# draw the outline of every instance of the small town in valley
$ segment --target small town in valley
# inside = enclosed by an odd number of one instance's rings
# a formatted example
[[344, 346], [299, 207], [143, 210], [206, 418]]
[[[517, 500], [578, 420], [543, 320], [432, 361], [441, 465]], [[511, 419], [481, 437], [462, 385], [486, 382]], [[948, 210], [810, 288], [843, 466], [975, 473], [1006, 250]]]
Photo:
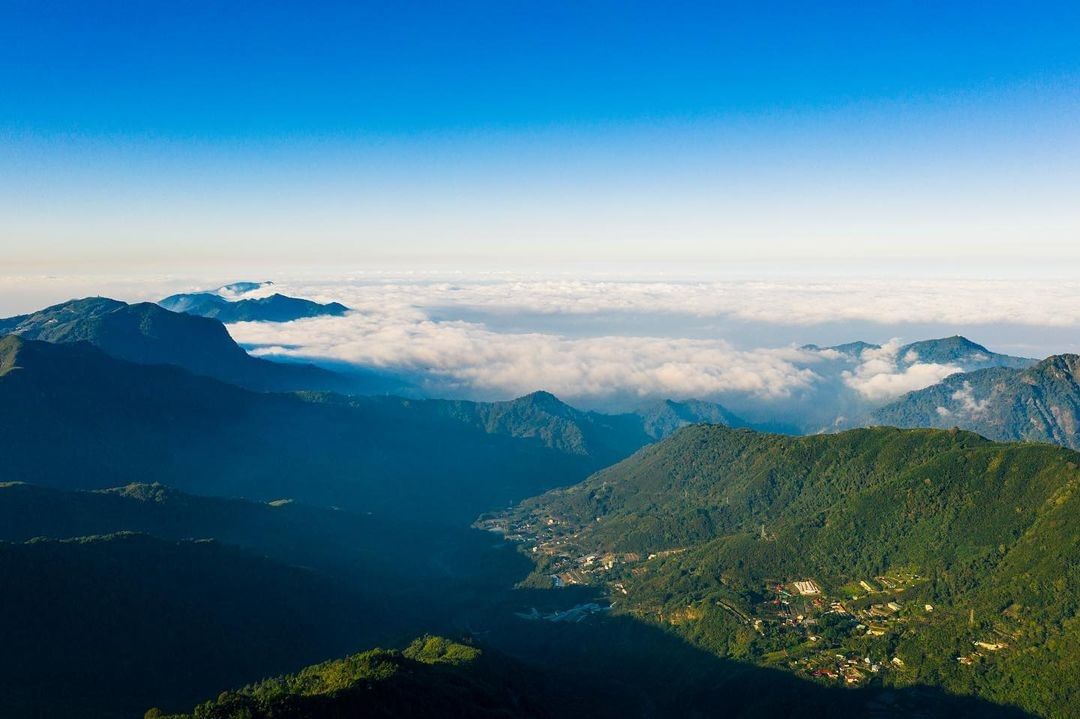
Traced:
[[[583, 585], [605, 589], [611, 605], [589, 604], [544, 614], [533, 608], [516, 613], [521, 619], [574, 623], [611, 611], [624, 611], [676, 627], [705, 619], [709, 605], [754, 632], [757, 663], [789, 670], [822, 683], [851, 687], [864, 686], [887, 675], [901, 675], [908, 669], [905, 660], [895, 652], [897, 636], [929, 629], [937, 607], [919, 599], [919, 589], [928, 581], [917, 572], [903, 567], [877, 576], [854, 577], [838, 586], [811, 576], [766, 579], [750, 596], [706, 596], [691, 605], [675, 609], [635, 601], [635, 584], [665, 561], [686, 552], [687, 548], [667, 548], [649, 552], [606, 552], [582, 550], [578, 534], [558, 517], [510, 518], [504, 515], [484, 519], [476, 525], [521, 545], [543, 571], [538, 578], [554, 589]], [[969, 667], [1008, 648], [1011, 634], [999, 627], [986, 636], [972, 641], [970, 650], [955, 657], [958, 664]]]

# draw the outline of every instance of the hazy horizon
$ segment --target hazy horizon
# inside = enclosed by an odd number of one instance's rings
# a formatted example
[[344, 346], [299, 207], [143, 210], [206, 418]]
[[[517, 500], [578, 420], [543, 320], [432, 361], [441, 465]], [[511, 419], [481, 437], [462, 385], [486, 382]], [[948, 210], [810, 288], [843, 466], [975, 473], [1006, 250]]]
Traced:
[[[960, 370], [959, 364], [919, 362], [909, 368], [896, 353], [904, 343], [960, 334], [999, 353], [1036, 358], [1080, 350], [1080, 280], [1018, 283], [1008, 279], [842, 275], [721, 275], [540, 272], [395, 271], [386, 269], [348, 273], [312, 272], [303, 275], [187, 277], [0, 277], [0, 316], [37, 309], [78, 296], [105, 295], [125, 301], [156, 301], [176, 292], [208, 291], [232, 281], [273, 279], [274, 284], [241, 297], [260, 297], [276, 292], [323, 302], [341, 302], [352, 310], [344, 316], [277, 322], [243, 322], [227, 325], [232, 337], [259, 357], [312, 362], [337, 369], [371, 370], [400, 378], [423, 396], [493, 400], [547, 390], [580, 407], [620, 411], [653, 399], [711, 399], [751, 412], [766, 406], [779, 415], [825, 388], [833, 397], [839, 391], [861, 401], [880, 403], [932, 384]], [[826, 347], [855, 341], [884, 345], [882, 351], [842, 360], [827, 352], [803, 349], [810, 344]]]

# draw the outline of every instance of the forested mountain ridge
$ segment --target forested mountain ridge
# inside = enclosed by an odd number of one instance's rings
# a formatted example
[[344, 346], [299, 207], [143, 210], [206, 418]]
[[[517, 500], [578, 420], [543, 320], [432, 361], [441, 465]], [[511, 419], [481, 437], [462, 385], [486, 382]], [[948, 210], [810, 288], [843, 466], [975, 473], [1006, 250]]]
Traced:
[[949, 427], [958, 425], [997, 440], [1030, 440], [1054, 443], [1080, 450], [1080, 355], [1054, 355], [1031, 367], [1022, 370], [999, 368], [954, 375], [935, 385], [906, 395], [895, 402], [874, 412], [870, 421], [877, 424], [905, 427]]
[[266, 501], [287, 498], [420, 521], [468, 524], [478, 513], [565, 483], [578, 481], [651, 441], [637, 416], [610, 416], [580, 412], [547, 395], [491, 404], [382, 397], [364, 398], [314, 394], [296, 395], [252, 392], [166, 366], [136, 364], [115, 359], [85, 343], [52, 344], [7, 335], [0, 344], [0, 408], [0, 445], [11, 477], [35, 484], [68, 489], [98, 489], [151, 480], [185, 491]]
[[381, 401], [388, 404], [399, 401], [405, 406], [464, 423], [489, 433], [536, 441], [546, 447], [572, 455], [595, 457], [603, 467], [624, 458], [646, 444], [665, 437], [681, 427], [698, 423], [723, 424], [729, 426], [742, 426], [744, 422], [720, 405], [701, 401], [678, 402], [667, 400], [646, 405], [632, 412], [609, 414], [579, 410], [563, 402], [549, 392], [539, 391], [512, 400], [496, 402], [478, 402], [455, 400], [396, 400], [388, 397]]
[[[711, 651], [818, 676], [858, 671], [856, 683], [867, 681], [869, 665], [857, 670], [831, 656], [871, 656], [876, 680], [900, 687], [920, 682], [1023, 707], [1042, 716], [1068, 717], [1080, 679], [1077, 657], [1080, 535], [1080, 454], [1042, 444], [998, 444], [967, 432], [878, 428], [796, 438], [703, 426], [688, 428], [575, 486], [528, 500], [509, 513], [485, 518], [483, 525], [524, 541], [538, 564], [532, 582], [585, 583], [605, 588], [623, 612], [666, 625]], [[821, 637], [825, 622], [842, 628]]]
[[[989, 367], [1025, 368], [1034, 365], [1039, 360], [993, 352], [984, 346], [960, 335], [946, 337], [914, 341], [895, 348], [895, 356], [901, 366], [909, 366], [917, 362], [947, 365], [956, 365], [964, 371], [972, 371]], [[852, 358], [861, 358], [864, 352], [882, 350], [882, 345], [861, 341], [855, 341], [821, 348], [813, 343], [803, 347], [815, 351], [830, 350]]]
[[993, 367], [1025, 368], [1035, 364], [1038, 360], [1022, 357], [1017, 357], [993, 352], [981, 345], [959, 335], [955, 335], [950, 337], [912, 342], [900, 347], [897, 353], [903, 363], [910, 364], [916, 361], [927, 363], [944, 364], [957, 364], [969, 371], [980, 368]]
[[[564, 686], [576, 676], [575, 700], [593, 699], [615, 717], [661, 705], [674, 714], [727, 701], [750, 717], [757, 707], [813, 706], [837, 715], [858, 715], [877, 694], [833, 694], [799, 679], [785, 685], [774, 671], [747, 679], [748, 664], [722, 662], [653, 631], [655, 614], [644, 613], [652, 574], [627, 576], [610, 622], [603, 616], [554, 635], [545, 620], [528, 620], [529, 602], [555, 603], [554, 611], [573, 610], [557, 592], [539, 598], [510, 588], [525, 571], [488, 575], [497, 556], [483, 552], [456, 559], [448, 528], [418, 538], [422, 521], [461, 525], [478, 512], [592, 472], [621, 436], [648, 438], [642, 415], [612, 417], [577, 412], [545, 392], [498, 406], [311, 394], [296, 396], [252, 392], [166, 366], [134, 364], [115, 359], [85, 343], [53, 344], [9, 337], [0, 339], [0, 446], [11, 475], [65, 489], [114, 487], [102, 492], [62, 492], [17, 484], [0, 487], [0, 519], [9, 538], [132, 529], [162, 535], [163, 539], [78, 540], [3, 544], [12, 558], [3, 575], [20, 584], [48, 575], [40, 590], [56, 600], [83, 595], [78, 581], [109, 582], [147, 602], [115, 614], [124, 604], [107, 595], [79, 608], [86, 622], [99, 613], [119, 652], [136, 655], [128, 640], [168, 602], [157, 595], [187, 597], [163, 579], [140, 584], [140, 572], [156, 578], [177, 561], [192, 570], [174, 579], [225, 592], [215, 610], [230, 611], [266, 594], [264, 625], [278, 639], [294, 641], [274, 628], [281, 612], [310, 612], [310, 639], [327, 636], [322, 622], [336, 623], [333, 641], [354, 643], [381, 626], [388, 604], [410, 628], [410, 635], [448, 625], [529, 660], [531, 667], [571, 666], [549, 686]], [[251, 656], [193, 678], [156, 659], [146, 665], [177, 679], [141, 705], [178, 709], [222, 690], [221, 678], [237, 676], [236, 685], [260, 675], [263, 658], [293, 657], [279, 672], [359, 648], [355, 645], [321, 649], [299, 641], [292, 652], [240, 638], [236, 645], [253, 646], [266, 657]], [[668, 676], [627, 684], [630, 673], [660, 671], [654, 656], [660, 647], [696, 667], [674, 693]], [[322, 592], [326, 607], [281, 604], [293, 580]], [[939, 444], [900, 443], [882, 456], [917, 459], [948, 447], [938, 431]], [[154, 633], [156, 657], [186, 657], [187, 638]], [[102, 641], [95, 635], [62, 625], [73, 656]], [[673, 606], [684, 603], [686, 575], [680, 570], [662, 580]], [[191, 496], [144, 481], [150, 477], [188, 491], [249, 497], [263, 504]], [[722, 430], [746, 443], [796, 441], [739, 430]], [[127, 674], [142, 689], [124, 695], [125, 702], [148, 696], [153, 676]], [[287, 497], [352, 509], [342, 511], [267, 502]], [[183, 628], [196, 621], [177, 609], [158, 628]], [[634, 657], [633, 672], [597, 661], [616, 647], [620, 663]], [[48, 677], [52, 686], [96, 686], [69, 675]], [[23, 689], [12, 688], [5, 707], [28, 708]], [[418, 582], [430, 585], [427, 595], [417, 591], [414, 608], [402, 599]], [[247, 579], [252, 561], [278, 579]], [[201, 594], [183, 605], [193, 611], [211, 599]], [[235, 585], [215, 578], [214, 572], [233, 572]], [[703, 430], [693, 427], [676, 432], [670, 442]], [[694, 552], [649, 559], [665, 564]], [[119, 704], [94, 704], [96, 717]], [[51, 546], [48, 562], [29, 556]], [[350, 608], [349, 619], [338, 621], [340, 603]], [[774, 538], [782, 527], [769, 520], [767, 533]], [[34, 624], [36, 635], [51, 638], [50, 629]], [[106, 581], [114, 561], [126, 568]], [[187, 541], [213, 535], [219, 543]], [[485, 534], [482, 548], [500, 544]], [[984, 440], [961, 433], [973, 447]], [[774, 693], [763, 706], [761, 687]], [[684, 512], [681, 531], [694, 526]], [[895, 431], [913, 439], [928, 433]], [[218, 554], [199, 553], [203, 547], [218, 547]], [[843, 458], [866, 449], [857, 443]], [[710, 620], [685, 626], [717, 627]], [[667, 443], [645, 447], [637, 458]], [[13, 624], [23, 608], [7, 613]]]
[[497, 572], [504, 570], [506, 561], [518, 566], [515, 555], [489, 551], [492, 544], [483, 534], [462, 528], [425, 525], [398, 518], [390, 520], [371, 515], [289, 501], [260, 502], [183, 493], [160, 484], [136, 484], [94, 491], [69, 491], [19, 483], [0, 483], [0, 541], [21, 542], [40, 537], [63, 539], [133, 532], [173, 541], [214, 539], [287, 565], [305, 567], [337, 578], [373, 604], [381, 603], [394, 611], [369, 617], [367, 623], [389, 630], [396, 624], [393, 614], [404, 620], [408, 612], [437, 591], [444, 603], [454, 590], [443, 586], [452, 580], [468, 584], [470, 591], [491, 591]]
[[176, 294], [159, 300], [157, 304], [171, 311], [216, 319], [224, 323], [247, 322], [286, 322], [299, 319], [323, 316], [342, 316], [349, 310], [338, 302], [320, 303], [305, 299], [292, 297], [277, 293], [265, 297], [231, 300], [211, 292]]
[[298, 719], [314, 717], [325, 719], [350, 716], [387, 717], [551, 717], [560, 715], [553, 697], [542, 692], [527, 670], [504, 657], [491, 657], [474, 647], [427, 635], [414, 641], [403, 650], [374, 649], [306, 668], [294, 674], [268, 679], [221, 695], [196, 707], [193, 714], [171, 715], [168, 719]]
[[478, 512], [545, 489], [558, 482], [582, 478], [603, 464], [588, 456], [569, 455], [534, 442], [490, 434], [465, 424], [414, 411], [400, 402], [251, 392], [167, 366], [133, 364], [112, 358], [84, 343], [52, 344], [8, 336], [0, 340], [0, 355], [10, 368], [0, 378], [0, 447], [10, 476], [35, 484], [71, 489], [94, 489], [153, 480], [190, 492], [268, 500], [289, 498], [422, 521], [466, 522]]

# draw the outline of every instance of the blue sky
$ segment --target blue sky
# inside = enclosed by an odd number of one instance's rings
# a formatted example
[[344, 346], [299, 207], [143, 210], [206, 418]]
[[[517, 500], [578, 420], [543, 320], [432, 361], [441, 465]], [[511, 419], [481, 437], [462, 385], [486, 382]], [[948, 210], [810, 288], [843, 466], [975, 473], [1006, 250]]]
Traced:
[[1080, 261], [1080, 7], [1075, 3], [640, 3], [351, 3], [49, 2], [14, 0], [0, 7], [0, 240], [17, 271], [141, 267], [404, 263], [497, 264], [659, 262], [713, 265], [738, 262], [982, 262], [1006, 271], [1041, 255]]

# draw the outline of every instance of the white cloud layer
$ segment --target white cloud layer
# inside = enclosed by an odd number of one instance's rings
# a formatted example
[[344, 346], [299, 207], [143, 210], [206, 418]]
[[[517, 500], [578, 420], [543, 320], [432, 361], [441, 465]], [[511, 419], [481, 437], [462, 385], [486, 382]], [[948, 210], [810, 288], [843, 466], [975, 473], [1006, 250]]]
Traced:
[[[881, 402], [930, 385], [963, 368], [957, 365], [922, 363], [914, 353], [898, 358], [899, 341], [856, 357], [835, 352], [802, 350], [783, 345], [799, 337], [820, 342], [817, 325], [832, 326], [834, 341], [863, 339], [868, 323], [877, 328], [870, 333], [910, 334], [909, 323], [954, 328], [989, 325], [1031, 328], [1018, 334], [1067, 336], [1080, 327], [1080, 281], [1027, 282], [966, 279], [835, 278], [826, 280], [789, 277], [760, 280], [737, 277], [686, 280], [543, 274], [371, 271], [339, 275], [271, 276], [275, 283], [245, 297], [278, 292], [325, 302], [338, 300], [354, 310], [347, 316], [277, 324], [237, 323], [229, 331], [258, 354], [343, 362], [405, 374], [423, 383], [435, 394], [504, 398], [542, 388], [579, 401], [617, 397], [725, 398], [734, 394], [807, 406], [844, 392], [856, 402]], [[130, 301], [158, 299], [173, 292], [203, 290], [246, 277], [188, 278], [45, 278], [0, 276], [0, 299], [19, 312], [77, 296], [104, 294]]]
[[397, 307], [378, 311], [354, 312], [341, 318], [315, 318], [286, 323], [239, 323], [229, 329], [240, 342], [257, 346], [255, 354], [339, 360], [358, 365], [420, 375], [447, 391], [474, 391], [484, 396], [512, 396], [543, 388], [565, 397], [601, 397], [619, 394], [647, 397], [706, 397], [733, 391], [772, 398], [782, 397], [811, 386], [818, 377], [813, 370], [799, 365], [817, 362], [815, 354], [791, 348], [738, 351], [722, 340], [706, 340], [612, 336], [569, 338], [543, 333], [498, 333], [480, 324], [462, 321], [434, 321], [417, 308]]
[[831, 322], [870, 322], [882, 324], [937, 323], [960, 325], [1004, 323], [1054, 327], [1080, 326], [1080, 281], [937, 280], [867, 279], [806, 280], [794, 278], [771, 280], [731, 279], [708, 281], [690, 281], [559, 278], [496, 273], [479, 278], [445, 273], [408, 275], [369, 273], [326, 281], [278, 282], [273, 290], [327, 301], [336, 300], [363, 311], [389, 305], [466, 308], [509, 314], [522, 312], [567, 315], [584, 315], [622, 312], [684, 314], [702, 317], [724, 317], [750, 322], [796, 325], [810, 325]]
[[[568, 398], [645, 397], [714, 398], [737, 393], [775, 401], [837, 384], [850, 390], [862, 401], [879, 403], [925, 387], [964, 369], [958, 365], [920, 362], [912, 351], [898, 358], [899, 339], [863, 352], [858, 359], [829, 350], [812, 351], [792, 347], [740, 349], [721, 338], [689, 338], [599, 333], [594, 336], [567, 336], [556, 331], [501, 331], [480, 320], [454, 318], [471, 310], [488, 319], [528, 313], [555, 316], [607, 316], [617, 312], [733, 315], [758, 322], [817, 322], [855, 316], [882, 320], [883, 307], [902, 306], [910, 297], [882, 298], [880, 285], [873, 293], [863, 283], [835, 284], [749, 282], [707, 283], [631, 282], [504, 278], [436, 280], [424, 278], [374, 277], [331, 284], [277, 282], [271, 290], [327, 301], [342, 301], [354, 310], [345, 317], [302, 320], [286, 324], [242, 323], [229, 328], [238, 341], [253, 347], [255, 354], [339, 361], [418, 377], [434, 393], [487, 397], [512, 396], [543, 388]], [[893, 310], [890, 319], [974, 313], [977, 308], [958, 302], [931, 306], [924, 301], [915, 313], [909, 307]]]

